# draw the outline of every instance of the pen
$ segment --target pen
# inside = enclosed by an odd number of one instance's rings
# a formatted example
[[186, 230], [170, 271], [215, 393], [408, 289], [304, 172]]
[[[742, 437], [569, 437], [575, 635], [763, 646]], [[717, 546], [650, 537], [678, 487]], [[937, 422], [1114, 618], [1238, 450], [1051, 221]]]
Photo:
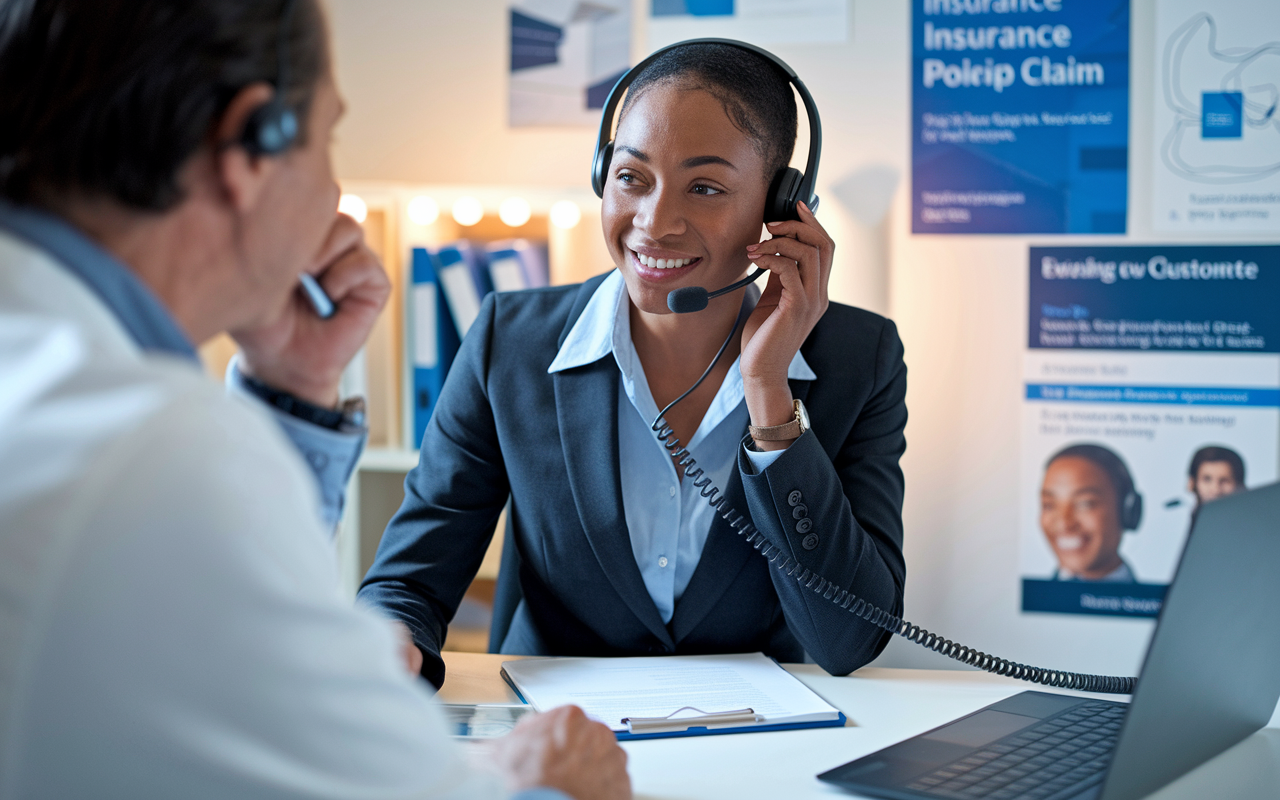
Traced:
[[320, 318], [325, 319], [332, 317], [335, 312], [335, 305], [318, 283], [310, 274], [304, 273], [300, 275], [300, 283], [305, 295]]

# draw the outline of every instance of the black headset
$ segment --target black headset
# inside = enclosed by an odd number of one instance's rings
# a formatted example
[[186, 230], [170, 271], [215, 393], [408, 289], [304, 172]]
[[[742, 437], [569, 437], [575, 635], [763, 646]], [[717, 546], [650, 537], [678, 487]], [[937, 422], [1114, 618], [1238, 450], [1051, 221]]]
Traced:
[[1131, 487], [1121, 502], [1121, 520], [1122, 528], [1126, 530], [1136, 530], [1141, 522], [1143, 510], [1143, 502], [1142, 495], [1138, 493]]
[[602, 198], [613, 151], [613, 129], [614, 117], [628, 87], [647, 67], [668, 51], [693, 44], [718, 44], [738, 48], [761, 56], [781, 69], [800, 95], [807, 113], [810, 133], [809, 153], [804, 173], [787, 166], [774, 177], [767, 196], [764, 217], [766, 222], [798, 219], [795, 205], [802, 201], [812, 210], [817, 211], [819, 199], [814, 192], [821, 149], [821, 123], [816, 105], [810, 93], [793, 69], [775, 55], [759, 47], [740, 41], [716, 38], [703, 38], [683, 41], [657, 50], [622, 76], [610, 92], [604, 107], [592, 168], [592, 188]]
[[291, 148], [299, 136], [299, 125], [296, 112], [284, 103], [284, 94], [288, 85], [288, 53], [289, 25], [297, 0], [284, 0], [281, 13], [277, 51], [278, 63], [274, 94], [270, 101], [254, 110], [248, 118], [241, 136], [241, 144], [252, 156], [276, 156]]
[[1046, 468], [1060, 458], [1071, 457], [1083, 458], [1104, 471], [1112, 484], [1117, 496], [1117, 509], [1120, 523], [1123, 530], [1136, 531], [1141, 523], [1143, 512], [1143, 496], [1137, 492], [1135, 482], [1127, 465], [1119, 455], [1106, 446], [1094, 444], [1078, 444], [1066, 447], [1054, 454], [1046, 464]]

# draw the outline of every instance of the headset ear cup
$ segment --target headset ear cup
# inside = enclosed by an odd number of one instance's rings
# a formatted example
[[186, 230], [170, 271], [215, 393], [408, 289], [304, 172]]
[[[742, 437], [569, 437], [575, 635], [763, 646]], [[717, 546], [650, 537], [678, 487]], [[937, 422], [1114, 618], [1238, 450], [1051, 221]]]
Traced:
[[765, 222], [797, 220], [796, 204], [799, 200], [796, 193], [803, 179], [803, 174], [797, 169], [788, 167], [782, 170], [775, 176], [766, 198], [765, 213]]
[[275, 156], [287, 150], [296, 142], [298, 134], [298, 125], [296, 113], [273, 102], [255, 109], [247, 119], [242, 137], [242, 145], [254, 156]]
[[592, 170], [592, 186], [596, 195], [602, 198], [613, 150], [613, 142], [610, 141], [596, 153]]
[[1140, 525], [1142, 519], [1143, 505], [1143, 497], [1135, 491], [1130, 491], [1124, 498], [1122, 510], [1122, 528], [1126, 530], [1136, 530]]

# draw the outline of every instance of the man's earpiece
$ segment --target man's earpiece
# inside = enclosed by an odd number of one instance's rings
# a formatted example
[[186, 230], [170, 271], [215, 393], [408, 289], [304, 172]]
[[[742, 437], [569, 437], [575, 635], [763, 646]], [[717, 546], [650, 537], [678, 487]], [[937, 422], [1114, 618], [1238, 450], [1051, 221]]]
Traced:
[[299, 123], [296, 112], [285, 105], [284, 94], [288, 86], [288, 47], [289, 25], [297, 0], [284, 0], [281, 12], [277, 50], [278, 64], [274, 96], [268, 103], [254, 110], [247, 120], [240, 138], [241, 145], [253, 156], [276, 156], [286, 151], [296, 143], [299, 135]]
[[283, 106], [278, 100], [273, 98], [271, 102], [254, 110], [248, 118], [241, 136], [241, 145], [253, 156], [274, 156], [286, 151], [296, 142], [298, 135], [298, 120], [295, 112]]

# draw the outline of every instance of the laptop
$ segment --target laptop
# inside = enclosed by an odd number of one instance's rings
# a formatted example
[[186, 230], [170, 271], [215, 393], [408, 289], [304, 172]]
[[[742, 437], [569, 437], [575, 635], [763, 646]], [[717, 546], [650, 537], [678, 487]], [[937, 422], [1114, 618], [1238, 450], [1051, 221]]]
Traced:
[[1280, 483], [1206, 503], [1198, 516], [1165, 599], [1131, 704], [1028, 691], [1003, 700], [960, 719], [819, 775], [819, 779], [867, 796], [897, 800], [979, 799], [1000, 800], [1135, 800], [1157, 790], [1266, 726], [1280, 697], [1280, 629], [1269, 616], [1280, 604]]

